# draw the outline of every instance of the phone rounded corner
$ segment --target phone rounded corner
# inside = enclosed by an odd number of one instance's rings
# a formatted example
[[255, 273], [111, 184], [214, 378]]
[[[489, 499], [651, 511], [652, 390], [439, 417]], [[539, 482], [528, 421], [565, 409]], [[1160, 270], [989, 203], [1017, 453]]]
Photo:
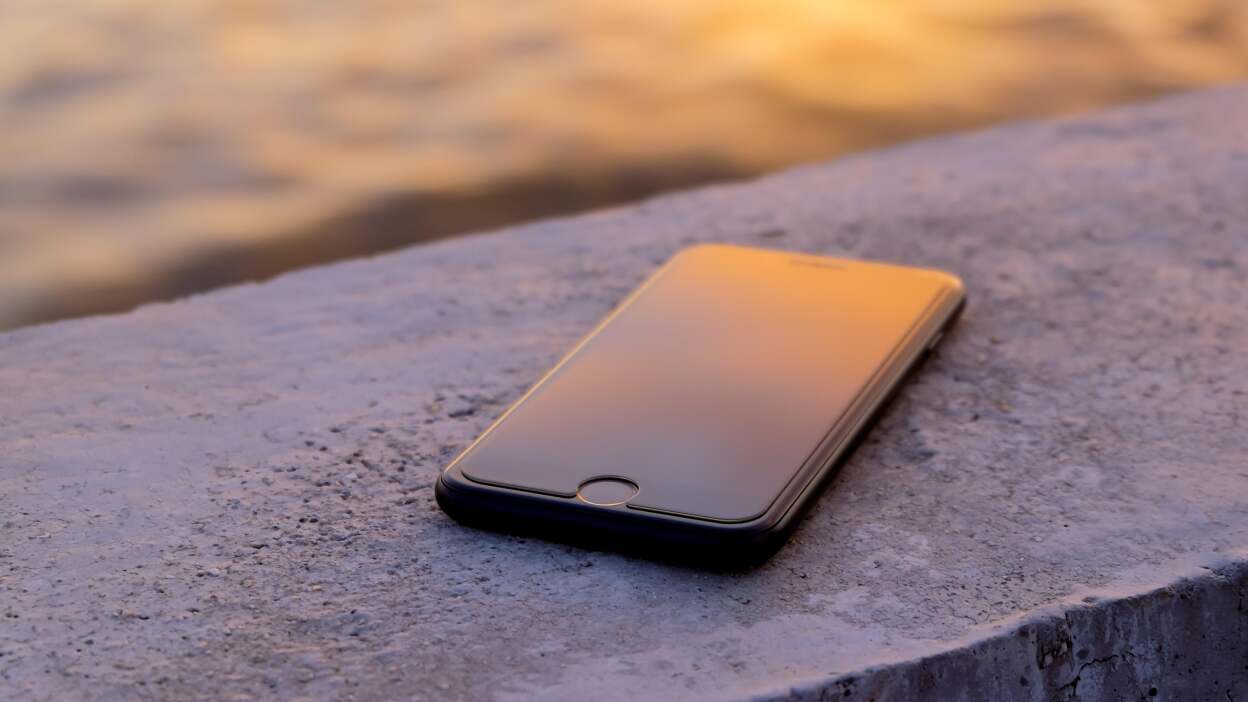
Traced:
[[435, 481], [434, 490], [435, 500], [441, 510], [447, 514], [458, 520], [464, 506], [464, 498], [472, 486], [468, 481], [458, 470], [457, 465], [453, 464], [441, 471]]
[[743, 527], [729, 543], [724, 544], [726, 551], [730, 554], [729, 561], [744, 567], [755, 566], [764, 562], [781, 549], [787, 542], [797, 522], [793, 519], [788, 519], [786, 513], [773, 517], [766, 515], [740, 526]]
[[796, 522], [795, 515], [802, 510], [796, 500], [794, 502], [774, 505], [763, 513], [748, 519], [724, 525], [720, 530], [723, 536], [723, 545], [727, 547], [740, 548], [752, 551], [758, 549], [767, 550], [773, 543], [782, 544], [791, 528]]
[[948, 294], [960, 303], [966, 299], [966, 286], [965, 282], [961, 277], [954, 273], [942, 270], [933, 270], [931, 272], [943, 285]]
[[965, 281], [955, 273], [937, 269], [926, 269], [936, 280], [942, 289], [938, 294], [938, 314], [945, 318], [946, 324], [950, 324], [962, 315], [967, 303], [968, 293]]
[[451, 489], [445, 484], [446, 476], [446, 471], [442, 471], [439, 475], [435, 482], [434, 489], [435, 500], [439, 507], [445, 512], [450, 513], [448, 506], [453, 507], [454, 499]]

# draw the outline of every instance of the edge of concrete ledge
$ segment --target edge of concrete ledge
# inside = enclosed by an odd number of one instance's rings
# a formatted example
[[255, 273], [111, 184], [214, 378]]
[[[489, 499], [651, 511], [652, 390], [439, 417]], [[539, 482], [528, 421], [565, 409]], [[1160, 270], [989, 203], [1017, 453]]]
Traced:
[[1045, 608], [976, 629], [953, 642], [931, 642], [947, 648], [939, 653], [908, 658], [903, 650], [897, 662], [796, 682], [752, 695], [751, 702], [779, 700], [800, 701], [838, 699], [927, 699], [938, 692], [942, 700], [976, 700], [991, 692], [994, 699], [1224, 699], [1233, 701], [1234, 680], [1248, 670], [1248, 660], [1226, 654], [1246, 650], [1248, 631], [1238, 625], [1232, 634], [1208, 626], [1210, 621], [1230, 617], [1243, 618], [1248, 592], [1248, 550], [1229, 557], [1223, 554], [1198, 554], [1180, 561], [1186, 576], [1161, 584], [1154, 570], [1111, 587], [1077, 593]]

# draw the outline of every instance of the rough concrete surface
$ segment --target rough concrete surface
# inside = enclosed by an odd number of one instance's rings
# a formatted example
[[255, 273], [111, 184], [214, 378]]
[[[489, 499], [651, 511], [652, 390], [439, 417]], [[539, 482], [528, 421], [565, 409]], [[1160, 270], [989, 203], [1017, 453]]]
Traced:
[[[234, 698], [381, 699], [718, 699], [788, 697], [807, 699], [1243, 699], [1248, 692], [1244, 598], [1248, 574], [1248, 132], [1248, 87], [1240, 85], [1090, 117], [1010, 127], [894, 148], [741, 184], [677, 194], [628, 208], [447, 242], [304, 272], [122, 315], [27, 328], [0, 338], [0, 699]], [[718, 574], [465, 529], [437, 511], [431, 489], [439, 469], [634, 285], [677, 249], [702, 240], [738, 242], [947, 268], [966, 278], [972, 301], [960, 325], [890, 409], [779, 555], [752, 572]]]

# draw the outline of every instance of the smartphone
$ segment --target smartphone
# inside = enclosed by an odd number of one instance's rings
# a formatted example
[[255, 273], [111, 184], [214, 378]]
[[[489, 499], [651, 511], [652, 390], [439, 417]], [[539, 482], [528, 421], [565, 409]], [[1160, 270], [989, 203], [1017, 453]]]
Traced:
[[441, 473], [435, 495], [446, 514], [471, 525], [707, 565], [741, 566], [763, 560], [777, 549], [874, 416], [921, 358], [936, 344], [964, 306], [964, 285], [956, 276], [940, 271], [726, 245], [701, 245], [679, 252], [636, 290]]

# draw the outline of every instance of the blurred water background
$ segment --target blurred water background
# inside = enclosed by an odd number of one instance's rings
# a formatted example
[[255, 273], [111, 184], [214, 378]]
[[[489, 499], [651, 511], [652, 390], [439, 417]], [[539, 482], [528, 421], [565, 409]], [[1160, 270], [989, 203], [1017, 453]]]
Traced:
[[563, 0], [289, 0], [260, 3], [237, 0], [0, 0], [0, 327], [118, 309], [297, 267], [498, 225], [619, 202], [674, 188], [753, 174], [924, 135], [1023, 117], [1071, 112], [1248, 75], [1248, 3], [1241, 0], [682, 0], [583, 1]]

